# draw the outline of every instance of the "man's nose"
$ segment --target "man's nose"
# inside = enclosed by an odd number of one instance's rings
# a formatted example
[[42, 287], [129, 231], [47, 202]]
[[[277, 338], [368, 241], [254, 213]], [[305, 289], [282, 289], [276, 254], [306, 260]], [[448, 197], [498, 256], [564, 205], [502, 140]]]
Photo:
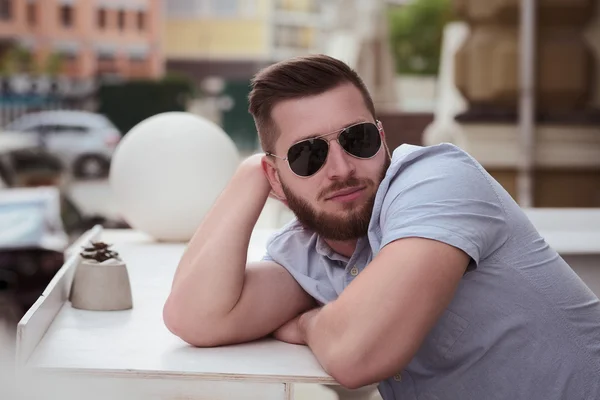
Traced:
[[325, 167], [327, 172], [328, 178], [334, 180], [339, 179], [343, 179], [354, 174], [355, 172], [355, 166], [351, 156], [347, 154], [336, 140], [331, 140], [329, 143], [329, 152]]

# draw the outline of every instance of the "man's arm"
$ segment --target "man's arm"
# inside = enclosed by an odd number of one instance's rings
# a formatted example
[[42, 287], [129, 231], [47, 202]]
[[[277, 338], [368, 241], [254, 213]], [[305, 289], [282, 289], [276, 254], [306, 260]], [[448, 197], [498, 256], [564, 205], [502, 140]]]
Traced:
[[387, 245], [369, 265], [342, 293], [339, 298], [320, 309], [311, 310], [298, 318], [298, 326], [301, 338], [311, 349], [325, 370], [341, 384], [349, 388], [357, 388], [383, 380], [395, 374], [408, 364], [419, 348], [423, 340], [450, 302], [469, 261], [469, 256], [456, 248], [440, 242], [418, 238], [405, 238]]
[[463, 152], [453, 146], [445, 145], [430, 151], [425, 150], [417, 162], [407, 164], [387, 186], [380, 215], [381, 233], [380, 251], [366, 268], [350, 283], [337, 300], [317, 311], [312, 311], [299, 318], [299, 326], [303, 337], [327, 371], [342, 384], [352, 388], [376, 382], [399, 372], [408, 364], [453, 298], [460, 281], [470, 262], [477, 268], [482, 260], [495, 253], [510, 237], [509, 219], [499, 195], [502, 190], [485, 171]]
[[253, 340], [269, 334], [290, 319], [314, 305], [312, 298], [303, 290], [283, 267], [273, 262], [261, 262], [246, 266], [250, 236], [271, 189], [261, 166], [261, 157], [253, 156], [243, 162], [195, 233], [177, 268], [169, 297], [164, 305], [163, 316], [167, 328], [188, 343], [198, 346], [215, 346]]

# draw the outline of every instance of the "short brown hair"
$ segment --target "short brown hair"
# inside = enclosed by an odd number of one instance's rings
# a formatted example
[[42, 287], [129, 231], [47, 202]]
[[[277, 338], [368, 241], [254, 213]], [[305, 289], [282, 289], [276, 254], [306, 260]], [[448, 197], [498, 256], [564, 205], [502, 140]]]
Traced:
[[280, 134], [271, 117], [272, 110], [276, 104], [284, 100], [294, 99], [321, 94], [345, 83], [351, 83], [360, 90], [366, 106], [375, 118], [375, 108], [371, 96], [362, 80], [356, 72], [342, 61], [320, 54], [297, 57], [277, 63], [267, 67], [256, 74], [251, 83], [252, 90], [249, 95], [249, 111], [255, 122], [261, 145], [264, 151], [274, 151], [274, 145]]

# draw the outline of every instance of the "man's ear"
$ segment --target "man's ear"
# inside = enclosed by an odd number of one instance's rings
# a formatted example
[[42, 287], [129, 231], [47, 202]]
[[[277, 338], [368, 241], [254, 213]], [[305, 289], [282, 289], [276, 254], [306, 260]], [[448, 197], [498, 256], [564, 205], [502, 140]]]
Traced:
[[283, 191], [279, 175], [275, 164], [275, 160], [269, 156], [264, 156], [262, 160], [262, 167], [269, 182], [271, 186], [272, 190], [272, 194], [276, 197], [281, 201], [286, 201], [285, 195]]

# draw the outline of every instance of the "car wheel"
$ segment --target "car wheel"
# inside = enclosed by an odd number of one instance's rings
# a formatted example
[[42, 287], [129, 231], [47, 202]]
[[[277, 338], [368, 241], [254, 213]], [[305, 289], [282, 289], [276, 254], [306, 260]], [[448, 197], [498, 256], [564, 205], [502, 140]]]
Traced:
[[74, 167], [74, 173], [75, 177], [80, 178], [95, 178], [106, 177], [108, 173], [110, 164], [108, 160], [102, 156], [94, 155], [87, 155], [80, 158], [75, 162]]

